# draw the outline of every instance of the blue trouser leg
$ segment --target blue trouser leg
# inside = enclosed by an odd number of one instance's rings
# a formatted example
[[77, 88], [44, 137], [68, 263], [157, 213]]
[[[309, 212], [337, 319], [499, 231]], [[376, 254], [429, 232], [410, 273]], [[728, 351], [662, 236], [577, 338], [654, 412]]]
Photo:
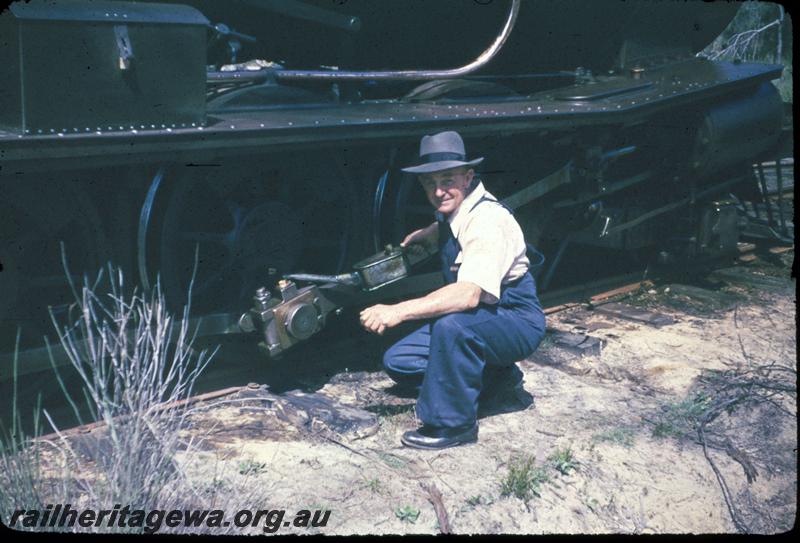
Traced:
[[418, 417], [426, 424], [443, 427], [465, 426], [476, 420], [478, 397], [481, 391], [486, 367], [499, 367], [508, 366], [534, 352], [544, 334], [544, 320], [526, 320], [517, 312], [494, 306], [482, 306], [468, 312], [449, 314], [438, 319], [432, 324], [426, 324], [391, 347], [384, 356], [384, 366], [388, 374], [399, 383], [414, 386], [421, 385], [417, 408]]
[[468, 312], [450, 314], [440, 318], [433, 324], [431, 332], [429, 361], [417, 403], [417, 415], [424, 424], [440, 427], [457, 427], [471, 424], [476, 420], [478, 397], [481, 392], [484, 369], [487, 364], [495, 366], [508, 366], [530, 354], [538, 345], [544, 333], [544, 323], [542, 319], [541, 327], [522, 318], [516, 312], [494, 306], [481, 306]]
[[424, 325], [396, 343], [385, 352], [383, 360], [384, 367], [388, 375], [399, 384], [412, 387], [419, 387], [422, 382], [428, 363], [430, 345], [431, 323]]
[[[387, 350], [383, 358], [383, 365], [387, 374], [399, 385], [415, 389], [419, 392], [428, 364], [430, 349], [431, 324], [426, 324], [400, 340]], [[484, 388], [501, 375], [502, 366], [487, 366], [484, 371], [483, 380]]]

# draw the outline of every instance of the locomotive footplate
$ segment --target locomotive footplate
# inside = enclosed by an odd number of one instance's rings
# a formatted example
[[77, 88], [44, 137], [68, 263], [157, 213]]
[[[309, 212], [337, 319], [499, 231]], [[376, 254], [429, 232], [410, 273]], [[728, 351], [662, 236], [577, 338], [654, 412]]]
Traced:
[[45, 167], [52, 158], [65, 164], [71, 161], [84, 166], [159, 160], [192, 160], [212, 150], [217, 154], [238, 154], [246, 149], [277, 145], [295, 147], [343, 141], [353, 144], [395, 140], [400, 137], [419, 137], [420, 133], [471, 121], [461, 129], [465, 136], [504, 130], [509, 133], [536, 130], [569, 129], [606, 123], [613, 124], [642, 122], [658, 111], [676, 110], [702, 100], [713, 100], [739, 89], [751, 88], [780, 76], [782, 66], [724, 62], [712, 63], [698, 58], [652, 68], [634, 81], [627, 74], [596, 78], [598, 83], [617, 91], [590, 95], [579, 92], [583, 86], [527, 95], [514, 100], [488, 103], [480, 100], [454, 103], [398, 103], [396, 99], [346, 104], [321, 103], [312, 107], [273, 106], [242, 112], [219, 112], [204, 125], [196, 123], [103, 125], [95, 127], [66, 126], [61, 129], [35, 130], [19, 134], [0, 129], [0, 150], [9, 164], [31, 170]]

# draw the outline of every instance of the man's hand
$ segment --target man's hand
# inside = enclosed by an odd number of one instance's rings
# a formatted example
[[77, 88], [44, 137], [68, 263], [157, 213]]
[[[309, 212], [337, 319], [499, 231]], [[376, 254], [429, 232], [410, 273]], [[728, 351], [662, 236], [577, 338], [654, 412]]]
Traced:
[[363, 327], [369, 331], [381, 335], [389, 328], [393, 327], [403, 322], [402, 316], [396, 306], [390, 305], [377, 304], [363, 310], [360, 314], [360, 321]]
[[433, 223], [427, 227], [416, 230], [406, 236], [400, 244], [401, 247], [410, 249], [414, 252], [420, 252], [420, 250], [427, 250], [435, 245], [438, 239], [438, 223]]

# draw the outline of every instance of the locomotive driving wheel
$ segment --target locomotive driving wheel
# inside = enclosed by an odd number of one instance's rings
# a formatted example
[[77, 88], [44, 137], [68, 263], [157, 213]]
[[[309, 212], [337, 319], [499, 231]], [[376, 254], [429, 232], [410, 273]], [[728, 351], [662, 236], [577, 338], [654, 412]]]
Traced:
[[196, 315], [221, 312], [238, 312], [251, 306], [253, 293], [260, 286], [272, 287], [283, 274], [304, 270], [322, 273], [339, 273], [346, 266], [354, 224], [355, 200], [352, 179], [340, 173], [333, 160], [314, 161], [283, 155], [279, 166], [274, 157], [225, 160], [213, 166], [184, 168], [167, 172], [160, 204], [154, 207], [153, 228], [149, 238], [158, 255], [148, 273], [152, 281], [158, 273], [166, 299], [174, 309], [186, 303], [192, 276], [192, 313]]
[[[105, 233], [97, 208], [77, 179], [38, 179], [24, 184], [3, 184], [4, 197], [0, 202], [0, 262], [2, 266], [0, 277], [0, 344], [3, 351], [13, 348], [17, 329], [21, 330], [21, 348], [40, 343], [44, 334], [53, 336], [49, 309], [58, 319], [75, 299], [69, 281], [80, 291], [84, 274], [93, 278], [109, 256]], [[71, 276], [67, 277], [62, 261], [61, 243]]]

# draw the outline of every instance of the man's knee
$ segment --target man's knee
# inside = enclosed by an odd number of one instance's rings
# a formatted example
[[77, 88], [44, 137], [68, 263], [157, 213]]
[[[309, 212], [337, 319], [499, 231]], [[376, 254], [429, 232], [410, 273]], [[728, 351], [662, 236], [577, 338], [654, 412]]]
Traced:
[[420, 360], [413, 361], [400, 347], [399, 349], [396, 345], [389, 348], [385, 353], [383, 359], [383, 365], [385, 373], [396, 383], [402, 386], [415, 387], [419, 387], [423, 379], [425, 370]]
[[390, 347], [383, 355], [383, 366], [386, 372], [392, 375], [400, 366], [400, 361], [403, 357], [402, 353], [397, 344]]
[[531, 354], [537, 350], [545, 336], [546, 332], [546, 327], [544, 315], [540, 319], [536, 321], [529, 336], [531, 344], [530, 353]]
[[403, 340], [391, 346], [384, 354], [383, 359], [383, 366], [387, 374], [394, 380], [400, 382], [411, 376], [424, 374], [427, 364], [427, 356], [422, 354], [419, 348], [407, 345]]
[[460, 313], [450, 313], [439, 318], [433, 323], [431, 332], [432, 338], [448, 338], [448, 340], [452, 340], [461, 336], [465, 333], [464, 316]]

